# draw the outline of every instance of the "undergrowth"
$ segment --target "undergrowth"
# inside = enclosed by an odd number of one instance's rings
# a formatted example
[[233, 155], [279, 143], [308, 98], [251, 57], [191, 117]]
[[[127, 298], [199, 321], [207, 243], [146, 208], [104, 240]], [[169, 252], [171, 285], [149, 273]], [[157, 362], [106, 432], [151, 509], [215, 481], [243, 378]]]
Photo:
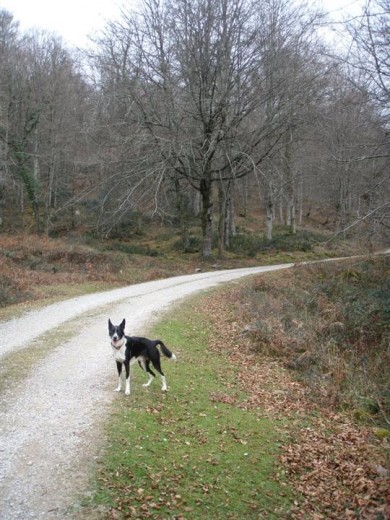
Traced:
[[262, 234], [239, 233], [231, 239], [231, 243], [229, 250], [242, 255], [252, 257], [260, 253], [275, 252], [308, 252], [312, 251], [316, 245], [323, 241], [325, 235], [318, 232], [313, 232], [305, 230], [300, 231], [293, 235], [285, 229], [279, 229], [274, 232], [273, 240], [269, 240]]
[[253, 350], [259, 353], [279, 357], [312, 387], [314, 396], [334, 406], [349, 406], [353, 408], [357, 417], [373, 420], [389, 426], [390, 408], [390, 388], [389, 384], [390, 360], [390, 259], [385, 256], [363, 261], [351, 261], [334, 264], [326, 263], [294, 268], [281, 276], [272, 274], [267, 277], [257, 277], [247, 290], [245, 298], [250, 303], [245, 308], [247, 324], [246, 332]]
[[356, 253], [354, 244], [340, 243], [335, 247], [325, 249], [317, 245], [320, 238], [318, 234], [302, 230], [295, 236], [290, 235], [283, 229], [275, 231], [275, 239], [270, 242], [265, 241], [261, 234], [242, 231], [222, 257], [217, 257], [217, 243], [215, 243], [214, 256], [209, 259], [202, 259], [200, 255], [201, 236], [196, 228], [191, 232], [187, 249], [183, 249], [177, 230], [170, 227], [150, 226], [144, 233], [133, 233], [110, 239], [101, 240], [88, 234], [73, 235], [57, 238], [33, 235], [0, 234], [0, 308], [35, 300], [48, 300], [47, 295], [55, 293], [60, 297], [69, 297], [69, 288], [73, 287], [74, 294], [80, 294], [95, 282], [97, 291], [104, 289], [107, 284], [120, 286], [203, 270], [209, 270], [217, 264], [219, 269], [304, 261]]

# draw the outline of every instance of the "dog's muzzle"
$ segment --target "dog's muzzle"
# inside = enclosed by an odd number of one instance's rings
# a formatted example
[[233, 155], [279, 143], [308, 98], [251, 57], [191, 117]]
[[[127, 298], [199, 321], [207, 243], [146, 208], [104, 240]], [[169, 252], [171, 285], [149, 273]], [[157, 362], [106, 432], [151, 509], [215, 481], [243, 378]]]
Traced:
[[124, 338], [120, 339], [118, 339], [114, 337], [112, 337], [111, 342], [111, 346], [116, 349], [118, 350], [123, 346], [124, 342]]

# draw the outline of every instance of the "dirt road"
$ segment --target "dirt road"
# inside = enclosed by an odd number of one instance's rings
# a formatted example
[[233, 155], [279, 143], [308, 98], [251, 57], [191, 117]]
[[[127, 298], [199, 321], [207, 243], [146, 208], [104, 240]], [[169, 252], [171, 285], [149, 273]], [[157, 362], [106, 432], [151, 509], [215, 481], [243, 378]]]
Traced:
[[[0, 519], [7, 520], [35, 518], [52, 519], [64, 518], [79, 496], [87, 491], [88, 471], [103, 439], [101, 427], [114, 394], [116, 379], [107, 330], [108, 316], [116, 323], [126, 317], [128, 334], [139, 335], [170, 305], [196, 292], [252, 274], [292, 267], [293, 263], [273, 266], [201, 273], [140, 284], [110, 291], [76, 298], [48, 306], [15, 319], [0, 323], [0, 356], [6, 380], [0, 399]], [[15, 366], [15, 361], [29, 368], [21, 377], [10, 368]], [[29, 354], [39, 350], [40, 356]]]

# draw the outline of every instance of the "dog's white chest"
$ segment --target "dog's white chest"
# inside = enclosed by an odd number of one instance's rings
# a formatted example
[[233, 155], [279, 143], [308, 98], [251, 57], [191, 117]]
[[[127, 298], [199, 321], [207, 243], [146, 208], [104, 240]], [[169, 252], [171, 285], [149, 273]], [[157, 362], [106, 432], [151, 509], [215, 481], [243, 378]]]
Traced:
[[125, 360], [125, 345], [118, 349], [112, 347], [113, 356], [115, 360], [115, 361], [123, 363]]

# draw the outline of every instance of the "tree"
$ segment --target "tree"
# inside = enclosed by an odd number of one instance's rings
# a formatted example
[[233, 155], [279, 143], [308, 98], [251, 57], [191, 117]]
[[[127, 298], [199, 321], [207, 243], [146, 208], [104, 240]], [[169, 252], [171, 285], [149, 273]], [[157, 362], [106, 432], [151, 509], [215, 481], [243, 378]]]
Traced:
[[[269, 72], [265, 62], [269, 57], [269, 41], [262, 36], [266, 21], [258, 14], [261, 4], [238, 0], [199, 0], [192, 2], [185, 0], [171, 0], [164, 2], [148, 0], [141, 4], [140, 14], [124, 13], [121, 21], [109, 25], [101, 42], [100, 63], [102, 84], [114, 85], [114, 92], [120, 94], [122, 105], [116, 99], [116, 106], [122, 114], [119, 119], [126, 122], [126, 131], [137, 124], [138, 137], [153, 155], [155, 179], [178, 177], [199, 192], [202, 200], [201, 219], [203, 238], [202, 255], [210, 258], [213, 242], [214, 186], [219, 184], [220, 210], [219, 243], [221, 253], [228, 233], [224, 220], [229, 216], [231, 224], [233, 201], [231, 194], [235, 182], [251, 173], [275, 148], [289, 130], [284, 91], [289, 79], [273, 66], [278, 80], [278, 96], [270, 101]], [[267, 113], [267, 106], [272, 103], [278, 108]], [[137, 169], [133, 163], [133, 182]], [[296, 100], [289, 98], [289, 107]], [[298, 45], [299, 35], [293, 44]]]
[[[255, 109], [261, 101], [259, 94], [259, 83], [254, 81], [259, 57], [259, 49], [256, 41], [249, 7], [245, 2], [233, 0], [201, 0], [194, 2], [181, 0], [166, 3], [163, 9], [153, 2], [145, 3], [142, 18], [136, 25], [138, 52], [145, 67], [140, 70], [139, 83], [143, 94], [135, 98], [144, 118], [144, 123], [159, 150], [164, 164], [178, 176], [184, 178], [201, 193], [202, 203], [201, 219], [203, 236], [203, 257], [211, 257], [213, 238], [213, 184], [245, 176], [252, 168], [252, 163], [248, 158], [259, 137], [259, 132], [247, 132], [243, 122]], [[138, 35], [147, 33], [148, 41], [142, 40]]]
[[[310, 9], [305, 4], [297, 5], [287, 0], [270, 0], [261, 4], [259, 11], [258, 36], [262, 41], [262, 58], [261, 63], [265, 94], [264, 117], [268, 128], [277, 125], [280, 139], [267, 156], [266, 161], [257, 162], [257, 182], [261, 185], [266, 216], [266, 235], [268, 240], [272, 240], [273, 224], [276, 213], [276, 204], [279, 204], [281, 220], [288, 223], [292, 235], [296, 230], [296, 212], [298, 179], [303, 179], [297, 170], [297, 158], [304, 148], [302, 140], [308, 127], [313, 104], [318, 103], [323, 89], [322, 84], [329, 68], [322, 58], [325, 49], [316, 36], [316, 25], [320, 17], [319, 13]], [[285, 204], [286, 214], [282, 215]]]
[[370, 92], [373, 100], [388, 113], [383, 116], [389, 116], [388, 111], [390, 101], [390, 0], [368, 0], [361, 16], [346, 22], [346, 28], [352, 43], [345, 61], [358, 72], [358, 79], [355, 83], [363, 86], [366, 91]]
[[1, 69], [0, 78], [0, 226], [2, 223], [2, 211], [6, 203], [6, 188], [11, 179], [10, 168], [7, 160], [9, 151], [8, 148], [9, 137], [11, 129], [8, 107], [10, 102], [11, 92], [11, 86], [13, 82], [13, 57], [17, 51], [18, 47], [18, 23], [14, 21], [12, 14], [5, 10], [0, 9], [0, 65]]
[[[25, 197], [33, 213], [36, 231], [49, 233], [53, 217], [67, 204], [72, 194], [74, 181], [75, 165], [80, 147], [80, 134], [82, 127], [82, 114], [88, 91], [69, 52], [65, 49], [60, 39], [43, 32], [32, 32], [28, 34], [19, 35], [10, 15], [2, 13], [0, 26], [1, 58], [0, 90], [1, 110], [1, 124], [0, 133], [3, 170], [14, 183], [9, 183], [18, 193], [15, 207], [20, 206], [20, 214], [24, 215]], [[11, 189], [7, 189], [8, 196], [14, 196]]]
[[[357, 212], [358, 216], [355, 222], [366, 221], [371, 221], [373, 225], [370, 232], [381, 227], [388, 229], [390, 225], [388, 214], [390, 192], [388, 188], [390, 176], [388, 172], [390, 157], [390, 144], [388, 128], [390, 119], [390, 0], [368, 0], [363, 10], [362, 15], [344, 23], [349, 37], [349, 48], [348, 53], [344, 58], [344, 62], [348, 68], [348, 77], [354, 88], [360, 92], [359, 102], [364, 113], [366, 133], [365, 140], [360, 141], [358, 151], [355, 144], [355, 154], [348, 161], [342, 160], [347, 173], [351, 170], [364, 169], [362, 177], [364, 182], [358, 195]], [[351, 228], [350, 222], [346, 221], [347, 227]], [[361, 214], [365, 206], [366, 214]]]

